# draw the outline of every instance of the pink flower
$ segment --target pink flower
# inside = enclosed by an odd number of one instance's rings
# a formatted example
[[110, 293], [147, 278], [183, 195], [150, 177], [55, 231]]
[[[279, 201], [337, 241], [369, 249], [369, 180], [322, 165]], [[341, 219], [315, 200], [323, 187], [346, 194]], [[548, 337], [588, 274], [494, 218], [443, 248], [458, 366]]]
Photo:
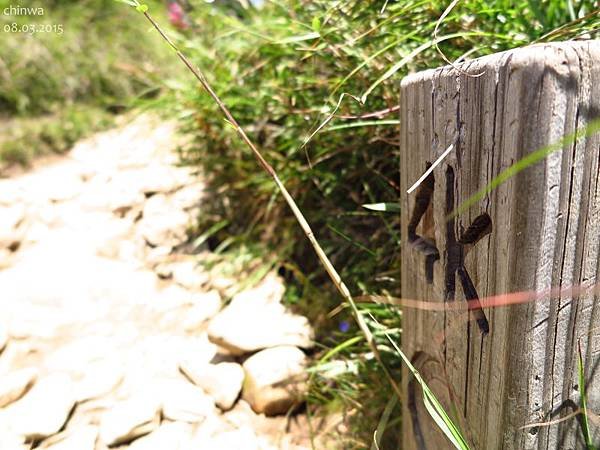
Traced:
[[189, 24], [184, 10], [178, 3], [173, 1], [169, 3], [168, 8], [168, 16], [171, 24], [180, 29], [185, 29], [189, 28]]

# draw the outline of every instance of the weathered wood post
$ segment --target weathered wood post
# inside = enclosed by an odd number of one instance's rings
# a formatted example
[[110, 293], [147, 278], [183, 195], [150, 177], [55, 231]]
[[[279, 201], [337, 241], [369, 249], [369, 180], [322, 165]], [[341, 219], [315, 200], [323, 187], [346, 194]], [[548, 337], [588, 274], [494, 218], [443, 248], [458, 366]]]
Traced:
[[[598, 293], [570, 288], [600, 283], [600, 135], [596, 134], [568, 143], [510, 178], [456, 214], [451, 213], [511, 165], [600, 118], [600, 41], [583, 41], [531, 46], [459, 64], [460, 69], [445, 67], [408, 76], [401, 83], [401, 118], [402, 298], [434, 302], [453, 309], [435, 311], [403, 307], [403, 349], [463, 431], [473, 449], [584, 449], [581, 415], [546, 426], [520, 428], [531, 423], [555, 421], [576, 411], [581, 403], [577, 367], [578, 339], [583, 350], [588, 408], [600, 415], [600, 303]], [[404, 393], [404, 450], [450, 448], [450, 443], [437, 428], [422, 404], [421, 389], [404, 371]], [[477, 299], [523, 291], [537, 292], [527, 303], [477, 310]], [[413, 193], [405, 192], [451, 144], [451, 151]], [[594, 442], [600, 442], [600, 427], [593, 421], [589, 422]]]

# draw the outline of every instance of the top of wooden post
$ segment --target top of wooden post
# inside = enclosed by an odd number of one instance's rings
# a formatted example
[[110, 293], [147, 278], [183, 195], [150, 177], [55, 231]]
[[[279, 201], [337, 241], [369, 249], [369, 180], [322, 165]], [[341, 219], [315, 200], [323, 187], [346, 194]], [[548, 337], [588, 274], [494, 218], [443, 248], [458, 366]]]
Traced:
[[[581, 394], [577, 373], [577, 343], [582, 340], [589, 408], [600, 412], [600, 302], [589, 286], [597, 284], [600, 271], [600, 140], [598, 133], [571, 140], [576, 130], [585, 129], [600, 118], [600, 41], [576, 41], [529, 46], [407, 76], [401, 83], [401, 144], [402, 298], [436, 303], [437, 311], [403, 308], [403, 349], [416, 364], [475, 449], [583, 448], [583, 436], [577, 417], [547, 426], [523, 427], [564, 417], [579, 407]], [[442, 448], [450, 443], [439, 434], [406, 376], [407, 400], [405, 404], [405, 448]], [[409, 194], [407, 190], [441, 155], [445, 155], [417, 190]], [[520, 305], [500, 306], [513, 299], [521, 299]], [[598, 441], [600, 429], [592, 428], [593, 435]]]

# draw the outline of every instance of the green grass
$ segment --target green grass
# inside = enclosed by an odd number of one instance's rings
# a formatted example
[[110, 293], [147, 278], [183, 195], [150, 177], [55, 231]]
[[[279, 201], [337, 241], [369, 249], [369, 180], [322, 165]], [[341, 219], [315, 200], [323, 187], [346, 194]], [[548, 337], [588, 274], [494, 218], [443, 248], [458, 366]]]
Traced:
[[[449, 2], [416, 0], [396, 1], [304, 1], [266, 2], [263, 9], [244, 8], [235, 2], [212, 5], [196, 0], [190, 13], [195, 25], [185, 32], [171, 32], [178, 46], [206, 72], [212, 85], [277, 172], [315, 229], [317, 238], [354, 294], [399, 295], [398, 148], [398, 80], [409, 72], [442, 65], [465, 55], [475, 57], [534, 42], [591, 36], [598, 27], [598, 17], [592, 13], [595, 1], [463, 0], [440, 21]], [[0, 144], [0, 162], [25, 164], [39, 155], [66, 151], [78, 139], [111, 123], [112, 115], [142, 101], [172, 108], [196, 139], [181, 152], [186, 162], [200, 166], [208, 178], [213, 201], [208, 204], [198, 228], [197, 245], [207, 242], [219, 255], [211, 264], [225, 264], [247, 273], [248, 285], [275, 266], [288, 280], [287, 302], [310, 318], [317, 328], [320, 346], [319, 361], [312, 370], [308, 411], [346, 411], [349, 428], [343, 448], [398, 448], [400, 403], [391, 401], [385, 373], [357, 325], [345, 326], [352, 318], [348, 305], [342, 305], [297, 223], [272, 183], [240, 142], [237, 132], [216, 114], [216, 107], [191, 78], [184, 83], [169, 80], [181, 70], [173, 54], [135, 10], [109, 0], [27, 2], [27, 7], [43, 6], [43, 17], [0, 16], [0, 117], [4, 119]], [[390, 374], [399, 380], [401, 364], [409, 364], [400, 349], [402, 315], [392, 305], [358, 304]], [[459, 449], [467, 447], [462, 435], [415, 372], [433, 418]], [[63, 32], [28, 34], [1, 31], [39, 23], [62, 26]], [[146, 1], [153, 16], [163, 22], [164, 2]], [[587, 444], [591, 445], [587, 423], [583, 428]], [[585, 416], [585, 392], [582, 380], [582, 408]], [[159, 96], [168, 87], [173, 97]], [[0, 0], [2, 10], [13, 2]]]
[[0, 140], [0, 161], [9, 166], [14, 164], [23, 166], [28, 164], [37, 157], [46, 155], [63, 153], [70, 149], [76, 141], [83, 137], [91, 130], [99, 130], [105, 128], [113, 122], [113, 117], [102, 108], [77, 105], [70, 105], [54, 114], [45, 115], [42, 117], [10, 119], [1, 125], [2, 129]]
[[580, 392], [581, 413], [582, 417], [581, 421], [585, 444], [587, 450], [596, 450], [597, 448], [594, 444], [591, 436], [588, 415], [586, 389], [585, 368], [581, 346], [581, 341], [578, 340], [577, 356], [578, 368], [578, 380]]
[[[443, 65], [445, 61], [432, 44], [433, 30], [447, 3], [414, 1], [389, 2], [382, 13], [383, 2], [310, 2], [269, 3], [259, 12], [250, 9], [235, 17], [223, 9], [195, 2], [194, 17], [202, 32], [177, 36], [176, 43], [205, 71], [212, 85], [271, 163], [315, 229], [317, 238], [354, 294], [399, 294], [398, 253], [400, 243], [398, 215], [363, 209], [362, 204], [393, 204], [398, 196], [397, 122], [395, 114], [368, 114], [392, 109], [398, 102], [398, 80], [408, 72]], [[215, 242], [227, 242], [230, 249], [245, 242], [258, 242], [278, 257], [284, 274], [295, 287], [289, 290], [289, 300], [317, 324], [324, 355], [331, 349], [353, 369], [333, 379], [314, 375], [311, 404], [334, 405], [355, 413], [348, 439], [357, 448], [371, 447], [372, 433], [381, 423], [386, 409], [390, 394], [383, 384], [384, 375], [356, 327], [344, 332], [335, 330], [340, 322], [349, 318], [348, 310], [336, 308], [339, 302], [298, 226], [271, 183], [239, 141], [236, 132], [220, 119], [211, 100], [192, 83], [178, 92], [181, 103], [180, 113], [198, 140], [184, 152], [188, 162], [200, 165], [209, 176], [214, 199], [202, 229], [227, 221], [213, 236]], [[441, 52], [451, 61], [470, 51], [471, 58], [534, 42], [580, 35], [597, 25], [597, 18], [588, 16], [593, 2], [573, 3], [550, 1], [540, 10], [533, 2], [483, 1], [461, 1], [440, 24], [437, 38]], [[396, 330], [395, 342], [400, 341], [401, 317], [393, 307], [377, 305], [360, 305], [361, 310], [372, 314], [376, 340], [396, 377], [403, 360], [379, 330]], [[398, 431], [389, 427], [380, 448], [393, 448]]]
[[[228, 9], [192, 1], [197, 29], [176, 36], [176, 45], [207, 73], [210, 83], [272, 165], [314, 228], [317, 238], [354, 293], [399, 294], [398, 262], [399, 236], [398, 215], [384, 213], [393, 210], [398, 194], [397, 121], [391, 113], [398, 102], [398, 79], [410, 71], [438, 66], [465, 55], [478, 56], [533, 42], [589, 34], [599, 19], [590, 14], [593, 2], [546, 2], [543, 9], [528, 1], [464, 1], [446, 15], [436, 37], [432, 34], [447, 5], [441, 2], [408, 1], [404, 2], [308, 2], [290, 0], [284, 3], [268, 3], [261, 11], [237, 9], [233, 15]], [[322, 348], [321, 362], [314, 367], [309, 406], [348, 411], [350, 429], [345, 448], [370, 448], [375, 430], [377, 448], [396, 448], [398, 444], [398, 405], [391, 404], [387, 373], [397, 378], [402, 363], [411, 366], [400, 350], [401, 315], [391, 306], [359, 304], [360, 316], [365, 317], [388, 371], [384, 370], [358, 328], [335, 330], [350, 317], [347, 306], [341, 306], [301, 231], [272, 183], [240, 141], [236, 130], [220, 117], [212, 100], [193, 83], [176, 91], [180, 106], [178, 113], [198, 139], [182, 151], [187, 163], [200, 165], [208, 177], [213, 200], [200, 227], [202, 242], [209, 238], [218, 250], [235, 255], [250, 242], [257, 253], [276, 255], [276, 263], [293, 287], [288, 290], [288, 300], [316, 323]], [[463, 436], [416, 371], [412, 372], [423, 388], [425, 407], [456, 448], [469, 448]]]
[[[111, 0], [93, 0], [71, 1], [58, 0], [19, 2], [0, 0], [0, 13], [6, 8], [20, 6], [32, 8], [42, 7], [44, 15], [0, 15], [0, 117], [5, 125], [0, 142], [0, 166], [13, 163], [26, 164], [38, 155], [65, 151], [79, 138], [108, 125], [113, 115], [124, 111], [140, 99], [156, 97], [164, 87], [164, 81], [173, 75], [170, 69], [170, 51], [160, 44], [159, 39], [134, 23], [135, 12], [121, 7]], [[149, 3], [154, 5], [160, 20], [164, 20], [164, 7], [160, 1], [154, 0]], [[16, 31], [43, 26], [49, 26], [50, 32], [25, 33]], [[142, 52], [146, 55], [143, 63], [139, 65], [139, 56]]]

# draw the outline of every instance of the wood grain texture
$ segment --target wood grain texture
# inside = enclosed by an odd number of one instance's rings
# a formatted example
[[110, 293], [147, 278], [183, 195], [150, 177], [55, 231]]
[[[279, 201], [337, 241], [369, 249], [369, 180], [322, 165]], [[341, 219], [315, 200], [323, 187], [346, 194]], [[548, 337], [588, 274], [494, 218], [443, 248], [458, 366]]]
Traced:
[[[447, 214], [490, 182], [494, 177], [527, 155], [566, 136], [600, 116], [600, 41], [584, 41], [531, 46], [482, 58], [459, 65], [465, 73], [484, 75], [473, 78], [449, 66], [408, 76], [401, 82], [401, 181], [402, 233], [406, 238], [419, 192], [405, 192], [451, 143], [454, 151], [432, 172], [430, 205], [412, 234], [422, 237], [440, 253], [432, 268], [427, 268], [427, 254], [407, 241], [402, 250], [402, 297], [465, 307], [459, 310], [433, 312], [404, 308], [402, 348], [432, 383], [432, 388], [456, 420], [474, 449], [575, 449], [584, 447], [582, 428], [576, 417], [554, 425], [521, 430], [524, 425], [561, 418], [579, 408], [580, 396], [577, 374], [577, 339], [581, 339], [585, 363], [586, 386], [589, 408], [600, 415], [600, 302], [597, 295], [568, 292], [509, 307], [486, 308], [483, 312], [490, 329], [485, 334], [477, 310], [467, 311], [465, 297], [484, 297], [520, 291], [544, 292], [554, 287], [568, 287], [598, 282], [600, 235], [600, 135], [582, 138], [514, 176], [450, 221]], [[403, 387], [409, 400], [404, 402], [404, 449], [450, 447], [424, 410], [418, 387], [404, 371]], [[594, 440], [600, 442], [600, 428], [592, 425]]]

